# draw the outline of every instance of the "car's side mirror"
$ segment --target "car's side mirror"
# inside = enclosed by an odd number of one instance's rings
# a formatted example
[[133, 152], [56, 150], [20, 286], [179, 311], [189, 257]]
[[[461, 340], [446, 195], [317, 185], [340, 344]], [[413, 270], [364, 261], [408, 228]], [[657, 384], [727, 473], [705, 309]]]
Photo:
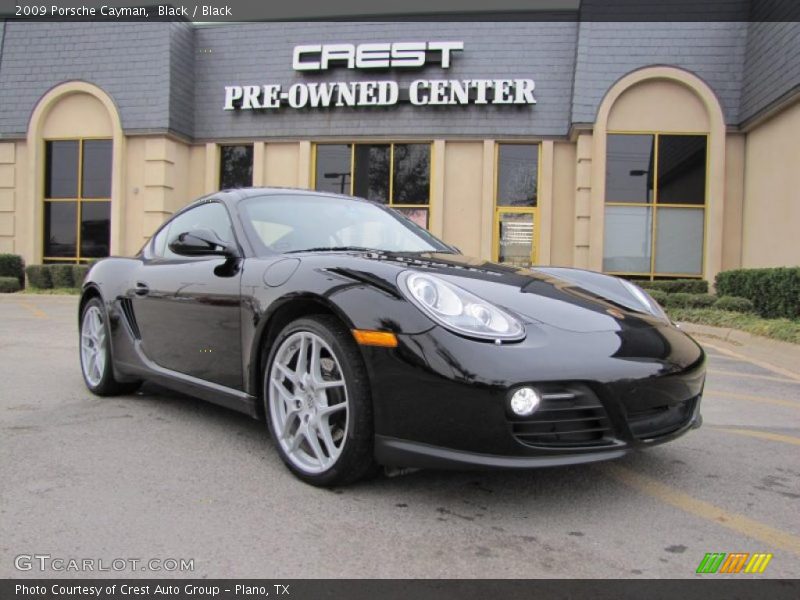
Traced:
[[218, 237], [212, 230], [204, 229], [194, 229], [194, 230], [178, 234], [169, 244], [169, 249], [174, 253], [183, 256], [207, 256], [214, 255], [230, 257], [235, 257], [239, 255], [234, 247]]

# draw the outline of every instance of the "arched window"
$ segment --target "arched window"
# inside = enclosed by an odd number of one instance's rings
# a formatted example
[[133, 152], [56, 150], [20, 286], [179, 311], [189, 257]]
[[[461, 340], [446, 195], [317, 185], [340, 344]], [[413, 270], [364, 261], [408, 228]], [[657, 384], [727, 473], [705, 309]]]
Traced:
[[653, 132], [623, 133], [608, 133], [606, 154], [605, 225], [603, 271], [615, 274], [649, 277], [697, 277], [702, 276], [708, 147], [706, 134], [681, 134]]
[[122, 185], [124, 136], [118, 111], [111, 97], [99, 87], [84, 81], [68, 81], [55, 86], [42, 96], [32, 111], [26, 138], [29, 151], [28, 183], [36, 201], [32, 203], [33, 218], [29, 220], [30, 255], [47, 263], [72, 263], [83, 262], [121, 252], [123, 245], [121, 222], [123, 203]]
[[108, 256], [110, 251], [111, 189], [113, 144], [111, 139], [97, 138], [79, 138], [75, 139], [45, 139], [43, 254], [44, 263], [63, 262], [76, 262]]
[[599, 107], [592, 140], [590, 254], [591, 267], [611, 273], [641, 278], [698, 277], [713, 279], [721, 264], [724, 184], [725, 126], [721, 107], [714, 93], [701, 79], [686, 71], [672, 67], [654, 66], [637, 70], [621, 78], [609, 89]]

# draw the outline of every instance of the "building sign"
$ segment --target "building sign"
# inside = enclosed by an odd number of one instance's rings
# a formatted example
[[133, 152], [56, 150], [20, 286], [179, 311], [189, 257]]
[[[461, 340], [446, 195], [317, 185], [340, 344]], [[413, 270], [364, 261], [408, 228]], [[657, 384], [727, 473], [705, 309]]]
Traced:
[[[284, 88], [281, 84], [237, 85], [225, 86], [224, 110], [267, 110], [288, 107], [296, 109], [315, 108], [390, 106], [404, 101], [416, 106], [439, 105], [532, 105], [536, 103], [533, 79], [516, 78], [512, 79], [415, 79], [405, 90], [394, 80], [313, 82], [296, 83]], [[463, 51], [465, 43], [458, 41], [434, 41], [430, 42], [410, 42], [350, 44], [320, 44], [298, 45], [293, 49], [292, 64], [295, 71], [302, 72], [319, 72], [339, 68], [352, 70], [391, 69], [414, 69], [436, 64], [443, 69], [449, 69], [455, 53]]]
[[293, 69], [300, 71], [320, 71], [341, 65], [349, 69], [392, 68], [406, 68], [421, 67], [433, 62], [439, 62], [442, 68], [449, 68], [452, 51], [463, 51], [464, 46], [463, 42], [446, 42], [415, 42], [347, 44], [303, 45], [295, 46], [293, 54]]

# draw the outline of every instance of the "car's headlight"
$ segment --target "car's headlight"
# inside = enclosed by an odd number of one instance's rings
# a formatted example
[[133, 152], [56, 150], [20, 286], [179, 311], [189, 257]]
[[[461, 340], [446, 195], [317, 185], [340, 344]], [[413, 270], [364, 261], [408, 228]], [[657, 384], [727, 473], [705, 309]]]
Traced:
[[641, 305], [643, 310], [656, 317], [669, 321], [669, 319], [662, 307], [646, 292], [638, 286], [625, 279], [620, 279], [620, 280], [628, 291]]
[[496, 306], [461, 288], [433, 275], [405, 270], [398, 277], [399, 287], [411, 301], [435, 321], [454, 332], [468, 336], [492, 340], [519, 340], [525, 338], [525, 331], [521, 323], [513, 316]]

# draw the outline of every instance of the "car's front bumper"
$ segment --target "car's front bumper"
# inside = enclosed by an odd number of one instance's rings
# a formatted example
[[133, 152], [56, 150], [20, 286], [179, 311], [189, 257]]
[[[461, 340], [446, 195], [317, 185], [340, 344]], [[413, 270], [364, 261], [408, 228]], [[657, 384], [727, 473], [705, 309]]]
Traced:
[[[375, 412], [375, 453], [377, 462], [390, 466], [453, 468], [533, 468], [592, 462], [619, 457], [632, 450], [669, 441], [700, 425], [700, 404], [705, 374], [703, 352], [693, 340], [672, 326], [655, 327], [639, 324], [611, 332], [575, 333], [539, 325], [529, 327], [529, 337], [521, 344], [495, 345], [466, 340], [438, 327], [419, 335], [401, 336], [398, 349], [365, 349]], [[508, 408], [508, 397], [519, 385], [533, 385], [546, 398], [538, 411], [528, 418], [515, 417]]]
[[597, 462], [619, 458], [639, 447], [644, 447], [663, 443], [679, 437], [691, 429], [699, 428], [702, 424], [702, 416], [698, 413], [688, 424], [673, 432], [644, 442], [603, 449], [597, 448], [590, 452], [549, 454], [533, 456], [509, 456], [485, 454], [452, 449], [378, 435], [375, 439], [375, 455], [377, 463], [387, 466], [424, 468], [453, 469], [526, 469], [564, 466]]

